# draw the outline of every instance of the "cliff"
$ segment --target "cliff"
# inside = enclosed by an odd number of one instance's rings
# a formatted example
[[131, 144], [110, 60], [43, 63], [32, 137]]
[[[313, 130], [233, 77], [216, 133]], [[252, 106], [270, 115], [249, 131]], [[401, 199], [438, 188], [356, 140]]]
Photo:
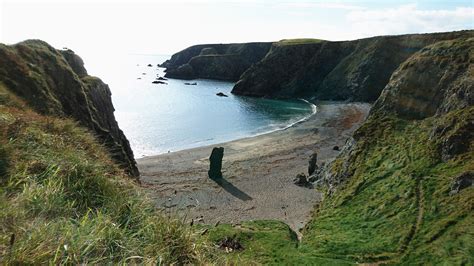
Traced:
[[109, 87], [99, 79], [88, 75], [83, 65], [82, 59], [70, 50], [60, 51], [55, 49], [43, 41], [35, 40], [29, 40], [10, 46], [0, 45], [0, 81], [5, 85], [7, 89], [26, 101], [31, 107], [41, 114], [62, 117], [70, 117], [76, 120], [96, 134], [108, 149], [111, 155], [131, 176], [138, 177], [138, 171], [134, 157], [128, 141], [118, 126], [113, 113], [114, 109], [111, 99], [111, 93]]
[[273, 44], [268, 54], [259, 62], [255, 64], [243, 73], [240, 79], [234, 87], [232, 93], [239, 95], [276, 98], [313, 98], [319, 100], [343, 100], [372, 102], [376, 100], [387, 83], [393, 72], [409, 57], [424, 47], [439, 41], [454, 39], [465, 36], [474, 36], [474, 31], [461, 31], [459, 32], [403, 35], [397, 36], [385, 36], [349, 41], [336, 42], [311, 40], [294, 42], [284, 41]]
[[161, 65], [167, 68], [165, 76], [170, 78], [189, 79], [203, 78], [234, 81], [238, 80], [242, 73], [246, 70], [253, 64], [261, 60], [267, 53], [272, 43], [239, 43], [235, 44], [209, 44], [192, 46], [181, 51], [175, 54], [168, 60]]
[[420, 50], [399, 66], [375, 103], [367, 120], [347, 142], [340, 155], [330, 164], [320, 170], [315, 176], [316, 184], [327, 189], [327, 197], [319, 207], [305, 230], [304, 244], [314, 249], [317, 254], [359, 261], [410, 264], [472, 264], [472, 237], [474, 225], [473, 207], [474, 197], [474, 88], [474, 37], [439, 42]]

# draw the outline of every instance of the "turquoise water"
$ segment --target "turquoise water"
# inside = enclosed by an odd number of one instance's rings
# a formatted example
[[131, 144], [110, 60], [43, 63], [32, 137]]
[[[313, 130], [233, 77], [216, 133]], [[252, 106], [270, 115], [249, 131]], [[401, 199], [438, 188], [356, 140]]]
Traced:
[[[157, 64], [162, 62], [167, 58], [162, 56], [135, 55], [106, 68], [96, 68], [92, 74], [100, 76], [111, 88], [117, 121], [127, 137], [137, 158], [196, 147], [219, 143], [236, 139], [260, 134], [285, 128], [294, 123], [306, 118], [315, 112], [315, 106], [301, 100], [288, 101], [264, 99], [236, 96], [230, 93], [234, 84], [230, 82], [197, 79], [192, 81], [169, 79], [166, 85], [152, 83], [158, 75], [163, 76], [163, 69], [156, 67]], [[219, 92], [225, 93], [229, 97], [219, 97], [215, 95]], [[195, 86], [185, 85], [184, 82], [197, 82]], [[154, 67], [147, 67], [150, 63]]]

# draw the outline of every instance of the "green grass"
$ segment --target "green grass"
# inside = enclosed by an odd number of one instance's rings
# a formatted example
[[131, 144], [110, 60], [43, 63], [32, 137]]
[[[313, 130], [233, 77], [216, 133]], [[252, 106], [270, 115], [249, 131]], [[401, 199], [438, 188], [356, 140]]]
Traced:
[[[474, 199], [474, 189], [468, 188], [453, 196], [448, 193], [454, 176], [474, 168], [474, 155], [472, 151], [446, 162], [439, 160], [436, 139], [430, 139], [431, 129], [443, 118], [433, 118], [422, 121], [406, 121], [392, 118], [382, 124], [390, 130], [380, 127], [380, 120], [369, 121], [361, 131], [377, 132], [365, 138], [367, 145], [362, 144], [363, 150], [354, 163], [354, 174], [342, 189], [324, 201], [305, 230], [303, 245], [310, 247], [317, 253], [328, 257], [350, 259], [356, 261], [380, 261], [389, 260], [395, 263], [463, 263], [472, 264], [474, 257], [474, 222], [472, 210]], [[443, 119], [450, 119], [464, 117], [466, 122], [472, 116], [473, 108], [450, 114]], [[437, 239], [432, 238], [439, 233]]]
[[294, 45], [298, 45], [311, 44], [323, 42], [324, 40], [319, 39], [307, 38], [298, 38], [294, 39], [283, 39], [275, 43], [275, 44], [279, 46]]
[[243, 246], [243, 250], [239, 251], [233, 251], [217, 250], [215, 254], [218, 264], [228, 264], [245, 265], [249, 264], [292, 265], [311, 265], [316, 263], [319, 265], [347, 265], [351, 263], [341, 260], [321, 257], [314, 254], [311, 250], [299, 247], [299, 242], [295, 233], [283, 222], [267, 220], [244, 222], [238, 225], [221, 224], [216, 227], [210, 226], [202, 226], [201, 230], [208, 230], [205, 235], [207, 241], [216, 245], [226, 237], [233, 237], [239, 241]]
[[0, 95], [4, 100], [7, 94], [10, 100], [0, 103], [0, 260], [2, 264], [78, 263], [103, 263], [107, 262], [126, 263], [199, 263], [204, 258], [205, 244], [194, 233], [189, 226], [184, 225], [180, 220], [164, 216], [156, 212], [152, 204], [133, 182], [113, 163], [104, 147], [98, 143], [93, 135], [73, 121], [37, 115], [0, 85]]

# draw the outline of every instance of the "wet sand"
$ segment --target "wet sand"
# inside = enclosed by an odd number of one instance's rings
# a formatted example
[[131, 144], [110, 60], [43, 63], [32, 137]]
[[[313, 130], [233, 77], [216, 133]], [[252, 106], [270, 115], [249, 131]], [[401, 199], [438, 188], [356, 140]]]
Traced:
[[[237, 224], [242, 221], [268, 219], [284, 221], [295, 231], [300, 230], [308, 221], [315, 204], [321, 200], [321, 193], [316, 190], [297, 186], [292, 182], [297, 173], [307, 173], [309, 156], [314, 152], [318, 152], [318, 165], [332, 160], [340, 152], [332, 149], [335, 145], [342, 148], [346, 140], [368, 115], [370, 104], [350, 103], [320, 103], [316, 114], [306, 121], [284, 130], [262, 135], [214, 145], [147, 157], [137, 160], [141, 176], [142, 185], [156, 203], [157, 208], [181, 216], [188, 221], [211, 224], [218, 222]], [[224, 177], [219, 183], [208, 178], [209, 157], [213, 147], [224, 147], [223, 172]]]

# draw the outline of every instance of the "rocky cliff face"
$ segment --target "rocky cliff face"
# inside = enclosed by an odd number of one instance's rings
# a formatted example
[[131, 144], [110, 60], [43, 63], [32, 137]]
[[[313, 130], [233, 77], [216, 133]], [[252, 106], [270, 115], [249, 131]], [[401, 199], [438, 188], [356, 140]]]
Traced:
[[187, 79], [204, 78], [237, 81], [242, 73], [246, 70], [253, 64], [261, 60], [267, 53], [272, 43], [244, 43], [240, 44], [212, 44], [191, 46], [175, 54], [168, 60], [161, 65], [167, 68], [165, 77]]
[[0, 45], [0, 80], [8, 89], [22, 98], [32, 107], [42, 114], [73, 118], [96, 133], [110, 152], [112, 157], [132, 176], [138, 177], [138, 171], [134, 157], [128, 141], [118, 126], [113, 113], [114, 109], [111, 99], [111, 93], [109, 87], [99, 79], [88, 75], [83, 65], [82, 59], [70, 50], [60, 51], [55, 49], [43, 41], [35, 40], [29, 40], [12, 46]]
[[233, 94], [261, 97], [286, 98], [305, 97], [320, 100], [344, 100], [372, 102], [376, 100], [387, 83], [393, 72], [399, 65], [416, 52], [426, 46], [442, 40], [449, 40], [464, 36], [474, 36], [474, 31], [462, 31], [446, 33], [406, 35], [396, 36], [384, 36], [345, 42], [331, 42], [325, 41], [294, 44], [282, 42], [274, 44], [265, 58], [245, 71], [233, 89]]

